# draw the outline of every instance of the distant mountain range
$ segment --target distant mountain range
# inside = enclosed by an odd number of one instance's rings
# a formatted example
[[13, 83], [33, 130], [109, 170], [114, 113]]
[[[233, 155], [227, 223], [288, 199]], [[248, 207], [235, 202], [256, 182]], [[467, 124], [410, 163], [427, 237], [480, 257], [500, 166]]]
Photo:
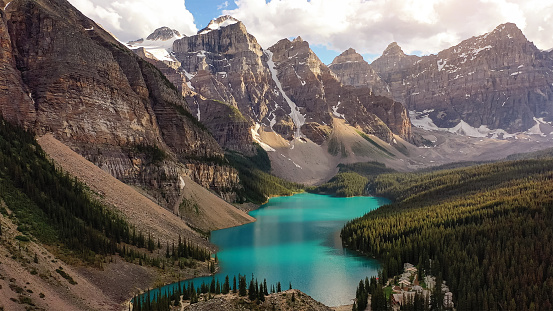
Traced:
[[[9, 95], [0, 95], [0, 109], [4, 117], [40, 133], [50, 133], [123, 181], [150, 189], [156, 197], [167, 182], [161, 204], [171, 209], [178, 201], [178, 176], [185, 174], [232, 202], [241, 185], [236, 170], [225, 163], [225, 152], [234, 151], [250, 157], [257, 153], [255, 143], [269, 151], [272, 163], [290, 173], [281, 176], [308, 176], [306, 159], [313, 159], [322, 169], [333, 170], [337, 163], [377, 160], [407, 169], [415, 147], [431, 144], [421, 132], [414, 133], [412, 125], [431, 130], [443, 130], [471, 136], [508, 138], [519, 132], [549, 136], [553, 130], [553, 53], [538, 50], [514, 24], [500, 25], [490, 33], [469, 39], [437, 54], [422, 57], [406, 55], [394, 42], [370, 65], [353, 49], [346, 50], [327, 67], [300, 37], [282, 40], [264, 50], [241, 21], [229, 16], [218, 17], [194, 36], [184, 36], [174, 29], [162, 26], [146, 38], [123, 44], [63, 0], [30, 2], [20, 1], [10, 4], [2, 15], [2, 71], [5, 78], [1, 86]], [[146, 151], [162, 151], [167, 160], [161, 168], [148, 160]], [[329, 172], [310, 178], [314, 183], [330, 177]]]
[[[553, 107], [553, 52], [538, 50], [513, 23], [502, 24], [489, 33], [466, 40], [435, 55], [423, 56], [406, 55], [395, 42], [390, 44], [381, 57], [369, 64], [354, 49], [349, 49], [339, 56], [327, 67], [319, 61], [306, 42], [298, 38], [288, 45], [281, 41], [268, 49], [269, 54], [276, 47], [286, 56], [273, 62], [277, 69], [276, 81], [268, 72], [274, 67], [269, 66], [268, 53], [260, 47], [241, 22], [229, 16], [222, 16], [193, 36], [184, 38], [170, 38], [174, 58], [182, 63], [180, 70], [186, 72], [188, 84], [203, 96], [220, 100], [236, 107], [252, 122], [267, 126], [288, 140], [294, 132], [319, 143], [329, 136], [324, 134], [332, 128], [329, 116], [342, 118], [367, 133], [373, 134], [390, 143], [393, 133], [407, 140], [412, 138], [404, 113], [388, 106], [382, 109], [363, 107], [369, 114], [352, 114], [361, 111], [356, 102], [366, 94], [359, 94], [368, 88], [367, 94], [387, 97], [403, 104], [409, 112], [411, 120], [416, 126], [431, 130], [444, 130], [470, 136], [504, 138], [512, 137], [514, 133], [526, 132], [530, 134], [549, 135], [553, 130], [551, 126]], [[328, 87], [336, 79], [343, 85], [338, 92], [341, 100], [334, 98]], [[254, 62], [256, 69], [250, 72], [259, 76], [257, 80], [240, 78], [234, 82], [235, 77], [249, 74]], [[244, 65], [232, 66], [228, 65], [241, 57], [249, 59]], [[332, 79], [322, 81], [326, 68], [330, 69]], [[343, 99], [343, 93], [352, 94], [351, 103]], [[316, 79], [304, 79], [302, 75], [310, 76], [310, 72]], [[379, 120], [367, 121], [375, 114]], [[305, 51], [298, 49], [307, 44]], [[388, 129], [384, 129], [379, 121], [385, 124]], [[317, 93], [315, 88], [325, 88]], [[244, 87], [234, 84], [243, 82]], [[354, 86], [355, 90], [343, 86]], [[318, 100], [326, 104], [317, 105]], [[224, 48], [219, 44], [226, 41]], [[278, 97], [283, 91], [286, 96]], [[297, 108], [297, 113], [291, 111]]]

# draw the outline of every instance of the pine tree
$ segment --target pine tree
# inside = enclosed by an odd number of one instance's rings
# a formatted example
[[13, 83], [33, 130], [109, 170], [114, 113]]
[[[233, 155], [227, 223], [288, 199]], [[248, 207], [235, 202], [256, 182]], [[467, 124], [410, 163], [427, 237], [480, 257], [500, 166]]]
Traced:
[[242, 297], [247, 295], [246, 284], [246, 277], [244, 276], [240, 276], [239, 274], [239, 296], [243, 296]]
[[226, 275], [224, 283], [223, 282], [222, 294], [226, 294], [225, 295], [229, 293], [230, 289], [229, 279], [228, 275]]
[[252, 276], [248, 290], [248, 298], [252, 301], [254, 301], [255, 300], [257, 296], [255, 292], [255, 284]]

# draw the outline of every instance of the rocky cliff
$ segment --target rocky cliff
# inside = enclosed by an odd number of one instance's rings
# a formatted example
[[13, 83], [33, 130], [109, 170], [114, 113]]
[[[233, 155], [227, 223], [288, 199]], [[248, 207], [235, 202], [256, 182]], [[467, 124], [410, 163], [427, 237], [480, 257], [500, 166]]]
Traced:
[[[191, 114], [187, 103], [178, 91], [156, 67], [138, 57], [92, 21], [80, 13], [64, 0], [25, 1], [17, 0], [10, 3], [2, 16], [2, 60], [9, 79], [2, 81], [2, 88], [10, 90], [10, 98], [4, 96], [0, 102], [3, 115], [20, 123], [26, 124], [39, 134], [50, 133], [73, 148], [116, 177], [129, 183], [142, 186], [164, 199], [160, 203], [169, 208], [178, 203], [179, 191], [179, 174], [189, 174], [197, 177], [196, 181], [202, 184], [221, 185], [228, 191], [238, 186], [236, 173], [233, 169], [215, 164], [206, 159], [223, 159], [222, 149], [213, 138]], [[194, 165], [207, 166], [225, 173], [208, 175], [193, 175]], [[177, 162], [187, 163], [188, 170]]]
[[370, 90], [377, 95], [385, 96], [391, 98], [391, 92], [388, 86], [380, 77], [371, 65], [363, 59], [362, 55], [358, 54], [354, 49], [350, 48], [335, 58], [332, 63], [327, 67], [335, 74], [339, 81], [345, 85], [348, 85], [358, 87], [369, 87]]
[[[223, 16], [213, 21], [196, 35], [176, 40], [172, 49], [176, 58], [180, 61], [194, 91], [206, 98], [218, 100], [238, 109], [251, 124], [258, 123], [266, 126], [289, 141], [295, 137], [306, 136], [320, 145], [327, 139], [333, 125], [332, 117], [342, 117], [362, 131], [377, 135], [387, 141], [391, 141], [393, 132], [409, 140], [410, 134], [410, 124], [405, 110], [392, 101], [374, 96], [370, 88], [357, 89], [343, 86], [336, 77], [318, 58], [311, 50], [308, 43], [299, 38], [292, 42], [286, 39], [282, 40], [267, 50], [263, 50], [241, 22], [228, 16]], [[192, 111], [203, 110], [198, 106], [193, 106]], [[382, 83], [377, 86], [382, 88], [386, 85]], [[369, 79], [378, 79], [376, 75]]]
[[[283, 117], [286, 113], [281, 111], [288, 106], [275, 90], [276, 86], [266, 65], [266, 58], [261, 47], [253, 36], [248, 33], [244, 25], [239, 21], [228, 16], [224, 16], [214, 20], [204, 29], [199, 31], [197, 35], [183, 38], [175, 41], [173, 45], [173, 50], [177, 59], [181, 62], [182, 68], [189, 79], [194, 91], [209, 99], [218, 100], [236, 108], [252, 123], [258, 122], [268, 124], [273, 113]], [[278, 111], [273, 111], [278, 107]]]
[[269, 48], [270, 62], [274, 63], [274, 70], [276, 74], [276, 79], [279, 83], [291, 102], [297, 107], [298, 115], [292, 117], [296, 124], [300, 122], [302, 131], [313, 124], [322, 125], [331, 125], [332, 117], [342, 118], [352, 125], [369, 134], [373, 134], [390, 143], [393, 139], [394, 133], [409, 141], [411, 134], [410, 124], [407, 112], [401, 104], [388, 98], [374, 95], [370, 88], [343, 85], [329, 68], [321, 62], [310, 48], [307, 42], [298, 37], [292, 41], [285, 38]]
[[503, 129], [510, 133], [528, 130], [539, 122], [553, 121], [553, 60], [549, 54], [536, 48], [533, 43], [528, 41], [516, 24], [507, 23], [499, 26], [489, 33], [468, 39], [435, 55], [420, 57], [405, 55], [396, 44], [391, 44], [381, 57], [371, 64], [384, 80], [390, 85], [394, 98], [404, 103], [408, 109], [426, 113], [438, 127], [451, 128], [463, 121], [474, 128], [489, 129]]

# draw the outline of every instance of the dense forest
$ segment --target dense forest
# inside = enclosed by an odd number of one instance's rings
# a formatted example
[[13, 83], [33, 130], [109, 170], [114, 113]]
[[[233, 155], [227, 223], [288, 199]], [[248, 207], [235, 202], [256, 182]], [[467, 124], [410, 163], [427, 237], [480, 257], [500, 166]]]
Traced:
[[414, 263], [419, 269], [446, 281], [453, 293], [456, 310], [549, 310], [553, 308], [553, 171], [553, 158], [542, 159], [510, 161], [444, 170], [402, 174], [396, 173], [379, 175], [369, 182], [367, 189], [372, 194], [392, 199], [394, 203], [384, 206], [346, 224], [341, 233], [344, 245], [348, 247], [381, 259], [383, 269], [380, 280], [384, 282], [390, 277], [400, 273], [405, 262]]
[[226, 157], [232, 166], [238, 170], [241, 183], [243, 188], [238, 190], [238, 194], [240, 199], [239, 203], [248, 202], [259, 204], [265, 203], [270, 196], [287, 196], [298, 192], [303, 191], [303, 185], [286, 181], [270, 174], [271, 168], [270, 160], [266, 152], [257, 144], [257, 155], [248, 157], [236, 152], [227, 152]]
[[[0, 119], [0, 213], [8, 215], [7, 208], [12, 212], [11, 216], [18, 225], [17, 229], [21, 232], [20, 239], [27, 240], [33, 235], [43, 243], [57, 247], [61, 255], [78, 258], [89, 264], [101, 262], [104, 256], [118, 254], [129, 261], [161, 267], [162, 259], [147, 255], [148, 252], [165, 247], [159, 240], [155, 241], [150, 234], [137, 230], [119, 215], [92, 198], [86, 186], [58, 168], [52, 163], [31, 134]], [[211, 255], [208, 251], [193, 244], [184, 239], [179, 239], [176, 249], [173, 241], [172, 257], [176, 260], [188, 259], [207, 260]], [[169, 246], [167, 242], [167, 253], [169, 253]]]
[[341, 164], [338, 165], [339, 171], [335, 176], [326, 183], [319, 186], [307, 189], [310, 192], [324, 194], [333, 194], [340, 197], [346, 197], [359, 196], [364, 194], [366, 185], [377, 176], [380, 174], [395, 172], [395, 170], [388, 168], [383, 164], [378, 162], [363, 162], [365, 163]]

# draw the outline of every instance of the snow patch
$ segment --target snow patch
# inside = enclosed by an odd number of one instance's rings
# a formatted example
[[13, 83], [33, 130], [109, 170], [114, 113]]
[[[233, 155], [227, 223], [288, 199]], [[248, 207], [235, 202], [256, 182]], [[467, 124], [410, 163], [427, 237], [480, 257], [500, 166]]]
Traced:
[[344, 114], [341, 114], [337, 112], [338, 109], [341, 103], [342, 102], [338, 101], [337, 105], [332, 107], [333, 113], [335, 116], [340, 118], [345, 119], [345, 118]]
[[260, 145], [265, 151], [269, 152], [273, 152], [276, 150], [264, 142], [262, 142], [260, 137], [259, 132], [258, 132], [261, 126], [259, 123], [256, 123], [254, 128], [251, 128], [252, 139]]
[[435, 125], [432, 120], [428, 115], [428, 113], [434, 110], [426, 110], [422, 112], [409, 111], [410, 120], [414, 126], [430, 131], [443, 131], [471, 137], [477, 137], [482, 138], [486, 137], [496, 139], [500, 137], [504, 138], [516, 137], [516, 135], [507, 133], [506, 131], [502, 129], [490, 130], [487, 126], [483, 125], [477, 128], [471, 126], [463, 120], [453, 128], [441, 128]]
[[179, 176], [179, 188], [182, 190], [185, 186], [185, 182], [183, 178], [181, 177], [183, 176]]
[[295, 137], [302, 137], [301, 131], [301, 127], [305, 122], [305, 117], [300, 113], [298, 108], [294, 102], [287, 96], [282, 87], [281, 83], [278, 78], [278, 73], [275, 67], [275, 64], [273, 60], [273, 53], [267, 49], [265, 52], [268, 57], [267, 64], [271, 73], [272, 78], [277, 86], [277, 87], [285, 100], [288, 104], [291, 110], [290, 116], [296, 126], [296, 130]]
[[441, 71], [443, 69], [447, 62], [447, 60], [445, 60], [445, 61], [441, 59], [437, 61], [438, 71]]
[[210, 32], [214, 30], [219, 30], [230, 25], [236, 24], [238, 21], [232, 19], [228, 19], [221, 22], [219, 23], [215, 22], [212, 20], [206, 28], [197, 34], [205, 34]]
[[409, 111], [409, 114], [411, 122], [416, 127], [431, 131], [436, 130], [440, 130], [440, 128], [436, 126], [428, 115], [429, 112], [423, 112]]
[[5, 5], [4, 10], [5, 11], [11, 2], [12, 1], [9, 2]]
[[90, 31], [94, 30], [94, 27], [89, 27], [91, 28], [85, 28], [85, 31]]
[[167, 50], [162, 48], [157, 48], [159, 49], [147, 49], [146, 51], [150, 53], [157, 59], [161, 61], [165, 61], [174, 62], [176, 61], [170, 54]]
[[302, 86], [304, 86], [306, 83], [299, 75], [294, 67], [294, 71], [297, 77], [300, 81]]
[[526, 133], [530, 135], [539, 135], [543, 137], [544, 137], [548, 136], [542, 132], [540, 125], [542, 124], [546, 124], [548, 123], [544, 121], [543, 118], [537, 118], [535, 117], [533, 118], [536, 123], [533, 127], [529, 129]]
[[191, 74], [189, 73], [185, 70], [184, 69], [184, 73], [188, 81], [186, 83], [188, 87], [192, 90], [196, 89], [192, 86], [191, 80], [195, 77], [195, 74]]

